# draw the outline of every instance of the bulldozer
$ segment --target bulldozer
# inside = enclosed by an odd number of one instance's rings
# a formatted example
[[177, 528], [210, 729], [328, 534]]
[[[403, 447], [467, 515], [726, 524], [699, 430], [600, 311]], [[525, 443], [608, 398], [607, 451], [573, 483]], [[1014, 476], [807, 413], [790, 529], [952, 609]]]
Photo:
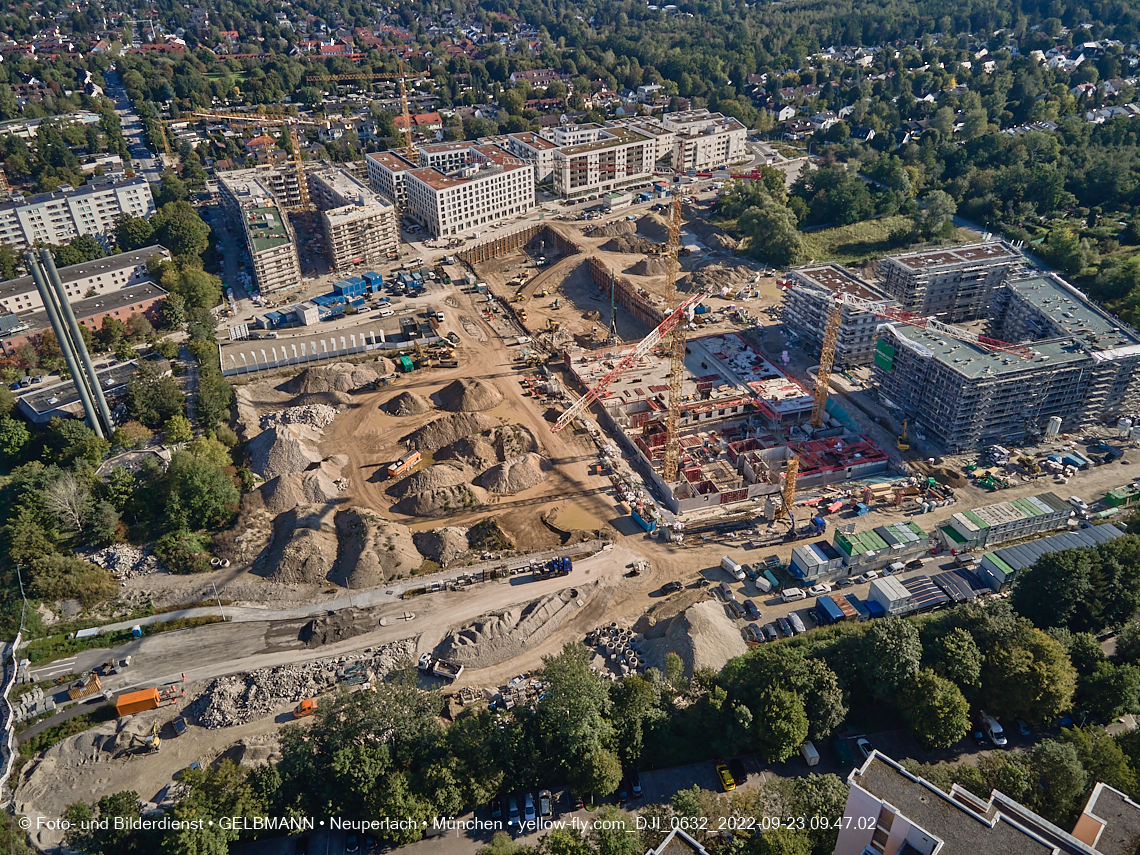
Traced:
[[525, 302], [526, 297], [521, 291], [515, 295], [514, 302]]

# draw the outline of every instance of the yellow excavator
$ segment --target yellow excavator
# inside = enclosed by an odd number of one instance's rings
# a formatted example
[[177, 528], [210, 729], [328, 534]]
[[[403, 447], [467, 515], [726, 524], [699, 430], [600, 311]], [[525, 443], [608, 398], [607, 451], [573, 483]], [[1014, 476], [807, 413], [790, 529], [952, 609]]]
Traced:
[[911, 447], [907, 437], [908, 420], [904, 418], [902, 433], [897, 439], [897, 448], [900, 450], [909, 450]]

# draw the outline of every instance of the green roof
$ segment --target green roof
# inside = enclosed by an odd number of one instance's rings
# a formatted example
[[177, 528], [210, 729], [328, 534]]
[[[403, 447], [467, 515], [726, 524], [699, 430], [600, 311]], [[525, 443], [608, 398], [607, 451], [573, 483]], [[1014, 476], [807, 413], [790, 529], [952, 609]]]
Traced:
[[874, 552], [890, 548], [888, 544], [877, 534], [872, 530], [848, 534], [837, 534], [835, 538], [835, 544], [849, 556], [861, 555], [867, 552]]
[[1008, 577], [1013, 575], [1016, 571], [1016, 570], [998, 556], [996, 553], [991, 552], [983, 554], [983, 559], [987, 559], [997, 566]]
[[984, 529], [990, 527], [989, 523], [986, 522], [973, 511], [971, 510], [966, 510], [961, 514], [967, 519], [974, 524], [980, 529]]
[[276, 207], [257, 207], [245, 209], [243, 213], [253, 252], [258, 253], [291, 243], [284, 220], [285, 213]]
[[1027, 518], [1031, 518], [1042, 515], [1044, 512], [1041, 508], [1025, 498], [1011, 499], [1009, 503], [1025, 514]]

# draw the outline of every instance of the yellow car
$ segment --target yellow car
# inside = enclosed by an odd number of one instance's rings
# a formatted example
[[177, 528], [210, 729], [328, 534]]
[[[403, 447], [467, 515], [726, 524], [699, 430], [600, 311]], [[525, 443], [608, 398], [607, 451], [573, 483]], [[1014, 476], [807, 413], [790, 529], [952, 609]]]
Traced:
[[721, 763], [716, 765], [716, 771], [719, 777], [723, 789], [727, 792], [735, 789], [735, 781], [729, 769], [725, 764]]

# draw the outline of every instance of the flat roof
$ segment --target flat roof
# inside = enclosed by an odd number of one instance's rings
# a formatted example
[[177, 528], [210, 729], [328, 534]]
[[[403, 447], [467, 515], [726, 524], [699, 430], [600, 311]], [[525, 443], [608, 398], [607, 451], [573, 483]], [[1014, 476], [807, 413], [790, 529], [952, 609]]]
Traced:
[[415, 170], [415, 166], [402, 157], [390, 151], [375, 153], [367, 153], [366, 157], [394, 172], [399, 172]]
[[91, 177], [84, 185], [64, 191], [57, 191], [38, 194], [26, 198], [20, 194], [15, 194], [15, 198], [0, 204], [0, 208], [12, 209], [54, 201], [60, 200], [79, 195], [87, 195], [95, 192], [113, 190], [124, 187], [143, 185], [149, 187], [148, 182], [141, 176], [114, 181], [111, 176]]
[[1103, 782], [1097, 782], [1085, 808], [1085, 813], [1090, 814], [1103, 821], [1104, 826], [1095, 843], [1096, 850], [1103, 855], [1135, 855], [1140, 834], [1140, 811], [1136, 802]]
[[[146, 263], [151, 257], [161, 254], [169, 257], [169, 251], [158, 244], [123, 253], [64, 267], [57, 269], [62, 281], [66, 284], [89, 277], [135, 267]], [[36, 286], [32, 277], [28, 275], [0, 283], [0, 297], [9, 297], [35, 290]]]
[[1085, 294], [1051, 273], [1022, 279], [1014, 279], [1007, 282], [1006, 287], [1023, 300], [1033, 306], [1061, 330], [1061, 335], [1073, 336], [1095, 349], [1109, 349], [1128, 346], [1140, 343], [1140, 339], [1131, 332], [1125, 324], [1091, 303]]
[[[71, 302], [71, 306], [76, 318], [80, 320], [120, 309], [137, 302], [165, 297], [168, 293], [154, 282], [147, 280], [117, 291], [110, 292], [86, 299]], [[28, 325], [27, 329], [22, 330], [11, 337], [26, 336], [35, 331], [46, 329], [50, 326], [49, 316], [45, 308], [25, 314], [18, 314], [21, 322]]]
[[896, 323], [884, 324], [898, 340], [895, 346], [905, 346], [904, 341], [917, 345], [920, 351], [927, 352], [948, 368], [967, 378], [974, 379], [987, 374], [1000, 375], [1039, 370], [1047, 365], [1058, 366], [1085, 361], [1090, 356], [1079, 342], [1073, 346], [1067, 339], [1027, 343], [1034, 355], [1030, 358], [989, 350], [977, 344], [946, 336], [918, 327]]
[[452, 141], [450, 142], [442, 142], [418, 145], [419, 150], [424, 153], [432, 154], [456, 151], [464, 151], [470, 148], [472, 145], [470, 141]]
[[539, 150], [548, 150], [557, 148], [556, 144], [544, 138], [533, 132], [522, 132], [506, 135], [510, 138], [518, 141], [532, 148]]
[[[29, 394], [20, 395], [19, 400], [22, 404], [37, 413], [43, 413], [61, 409], [79, 403], [80, 399], [73, 380], [69, 379], [48, 387], [40, 388]], [[137, 371], [139, 360], [136, 359], [95, 371], [104, 392], [124, 386]], [[170, 370], [169, 362], [155, 353], [144, 358], [152, 361], [159, 365], [163, 373]]]
[[837, 265], [812, 266], [793, 269], [790, 274], [803, 279], [809, 284], [836, 294], [847, 293], [867, 300], [878, 301], [890, 299], [860, 277]]
[[582, 144], [565, 146], [560, 149], [561, 153], [568, 156], [573, 156], [614, 147], [622, 145], [647, 140], [645, 136], [631, 129], [614, 127], [604, 129], [606, 137]]
[[995, 240], [958, 246], [887, 256], [884, 261], [893, 262], [911, 271], [920, 272], [963, 264], [972, 264], [981, 261], [1014, 261], [1022, 258], [1019, 253], [1003, 241]]
[[285, 214], [278, 207], [253, 207], [243, 211], [246, 226], [249, 232], [254, 252], [257, 253], [291, 243], [284, 221]]

